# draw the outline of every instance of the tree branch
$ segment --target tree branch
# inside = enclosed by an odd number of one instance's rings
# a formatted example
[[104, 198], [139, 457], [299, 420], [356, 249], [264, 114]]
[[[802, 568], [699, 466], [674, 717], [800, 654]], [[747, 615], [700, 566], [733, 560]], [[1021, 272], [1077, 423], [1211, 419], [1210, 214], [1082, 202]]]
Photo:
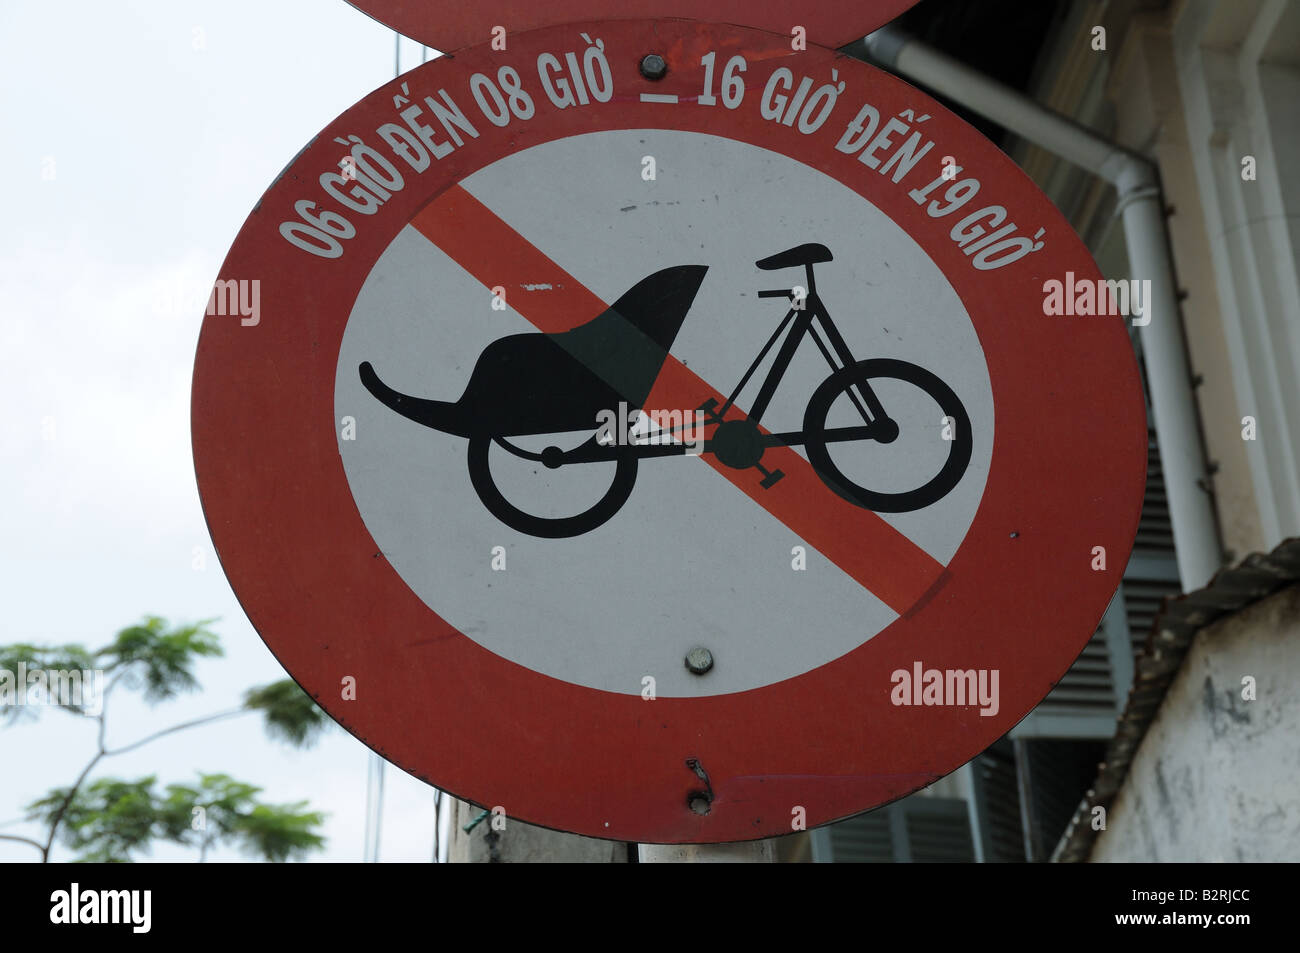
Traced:
[[52, 821], [46, 842], [42, 849], [43, 857], [42, 862], [47, 863], [59, 827], [67, 810], [80, 787], [99, 760], [104, 756], [105, 752], [101, 749], [83, 770], [69, 790]]
[[35, 840], [25, 837], [14, 835], [0, 834], [0, 840], [7, 840], [27, 844], [34, 847], [44, 855], [45, 850], [41, 843]]
[[189, 728], [246, 713], [250, 709], [240, 708], [207, 716], [177, 725], [155, 733], [126, 746], [114, 749], [107, 749], [104, 744], [104, 733], [106, 725], [105, 712], [98, 716], [99, 726], [99, 751], [81, 773], [68, 792], [53, 819], [45, 846], [42, 848], [44, 862], [48, 862], [49, 855], [59, 827], [72, 801], [92, 769], [102, 758], [128, 752], [166, 735]]
[[125, 746], [113, 749], [107, 749], [102, 751], [103, 756], [110, 756], [122, 754], [140, 747], [152, 741], [169, 734], [208, 723], [248, 713], [252, 709], [240, 708], [214, 714], [179, 724], [155, 733]]

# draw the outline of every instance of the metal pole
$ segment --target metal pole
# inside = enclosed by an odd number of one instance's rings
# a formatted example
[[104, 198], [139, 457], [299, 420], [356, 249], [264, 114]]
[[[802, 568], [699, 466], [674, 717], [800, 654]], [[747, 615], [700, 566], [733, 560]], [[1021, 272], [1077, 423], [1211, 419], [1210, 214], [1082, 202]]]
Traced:
[[639, 861], [645, 863], [775, 863], [775, 842], [769, 839], [736, 843], [711, 844], [664, 845], [638, 844]]
[[1152, 294], [1141, 336], [1157, 434], [1159, 438], [1181, 584], [1185, 592], [1202, 587], [1222, 565], [1222, 550], [1207, 481], [1206, 456], [1199, 426], [1177, 300], [1175, 274], [1167, 237], [1157, 170], [1148, 160], [1119, 146], [950, 57], [919, 42], [894, 27], [885, 27], [865, 38], [861, 45], [867, 58], [918, 81], [1060, 157], [1098, 175], [1117, 188], [1132, 276], [1151, 280]]
[[369, 754], [367, 781], [367, 809], [364, 857], [364, 862], [375, 863], [379, 862], [382, 836], [382, 819], [384, 792], [384, 777], [386, 761], [372, 750]]
[[1151, 280], [1150, 323], [1141, 328], [1146, 369], [1167, 488], [1179, 573], [1185, 592], [1203, 587], [1222, 566], [1222, 554], [1210, 498], [1197, 412], [1178, 308], [1175, 280], [1166, 236], [1163, 198], [1150, 168], [1129, 164], [1122, 172], [1117, 183], [1123, 205], [1122, 219], [1133, 275]]

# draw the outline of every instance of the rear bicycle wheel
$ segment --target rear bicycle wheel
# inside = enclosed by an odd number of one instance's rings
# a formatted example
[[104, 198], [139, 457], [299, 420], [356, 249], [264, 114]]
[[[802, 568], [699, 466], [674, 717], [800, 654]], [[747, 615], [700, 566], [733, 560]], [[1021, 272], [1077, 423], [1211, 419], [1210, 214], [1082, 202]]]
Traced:
[[[869, 359], [838, 369], [819, 385], [807, 405], [804, 420], [805, 445], [809, 461], [825, 484], [847, 501], [876, 512], [902, 513], [920, 509], [941, 499], [959, 483], [970, 461], [973, 443], [968, 414], [954, 391], [932, 372], [908, 362], [892, 359]], [[886, 441], [870, 437], [840, 441], [838, 433], [862, 428], [865, 422], [856, 408], [855, 388], [869, 387], [897, 426], [879, 431], [890, 434]], [[868, 443], [870, 452], [849, 445]], [[886, 470], [894, 473], [892, 487]]]
[[613, 517], [628, 499], [635, 483], [638, 465], [635, 445], [615, 447], [613, 479], [596, 504], [583, 511], [572, 515], [554, 517], [540, 516], [525, 510], [508, 500], [494, 479], [490, 463], [490, 452], [493, 444], [499, 442], [490, 434], [475, 434], [470, 437], [468, 452], [468, 468], [472, 485], [486, 508], [503, 523], [521, 533], [542, 538], [567, 538], [581, 535], [598, 527]]

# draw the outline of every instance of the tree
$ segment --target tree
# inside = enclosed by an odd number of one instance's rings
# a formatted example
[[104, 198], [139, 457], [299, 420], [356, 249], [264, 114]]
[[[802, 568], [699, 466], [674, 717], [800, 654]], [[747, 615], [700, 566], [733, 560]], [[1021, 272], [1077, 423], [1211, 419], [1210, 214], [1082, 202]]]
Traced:
[[[160, 840], [194, 847], [201, 862], [212, 848], [223, 843], [271, 862], [302, 858], [325, 844], [318, 832], [325, 815], [307, 810], [307, 802], [276, 806], [258, 800], [261, 789], [221, 774], [201, 774], [195, 787], [172, 782], [160, 793], [155, 775], [134, 780], [106, 777], [88, 780], [100, 761], [141, 747], [163, 736], [242, 715], [260, 712], [268, 735], [297, 747], [309, 747], [329, 723], [326, 714], [290, 679], [247, 690], [239, 707], [181, 723], [116, 748], [106, 741], [108, 698], [117, 685], [140, 691], [147, 702], [155, 705], [200, 687], [193, 671], [198, 659], [223, 655], [218, 637], [207, 628], [211, 620], [172, 628], [161, 618], [148, 616], [139, 624], [121, 630], [109, 644], [93, 652], [80, 645], [38, 646], [22, 643], [0, 646], [0, 727], [37, 713], [37, 708], [20, 702], [32, 692], [49, 706], [98, 722], [97, 751], [70, 786], [56, 789], [27, 806], [26, 820], [40, 823], [45, 830], [44, 840], [0, 833], [0, 839], [25, 843], [37, 849], [46, 863], [56, 841], [77, 852], [81, 861], [122, 862]], [[101, 691], [86, 685], [82, 673], [94, 673], [107, 683]]]

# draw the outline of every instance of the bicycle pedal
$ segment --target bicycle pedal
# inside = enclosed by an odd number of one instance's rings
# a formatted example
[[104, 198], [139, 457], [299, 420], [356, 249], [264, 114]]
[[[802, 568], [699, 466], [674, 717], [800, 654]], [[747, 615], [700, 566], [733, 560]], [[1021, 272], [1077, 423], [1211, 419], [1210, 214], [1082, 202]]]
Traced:
[[760, 485], [765, 489], [770, 489], [786, 475], [779, 469], [768, 472], [760, 482]]

